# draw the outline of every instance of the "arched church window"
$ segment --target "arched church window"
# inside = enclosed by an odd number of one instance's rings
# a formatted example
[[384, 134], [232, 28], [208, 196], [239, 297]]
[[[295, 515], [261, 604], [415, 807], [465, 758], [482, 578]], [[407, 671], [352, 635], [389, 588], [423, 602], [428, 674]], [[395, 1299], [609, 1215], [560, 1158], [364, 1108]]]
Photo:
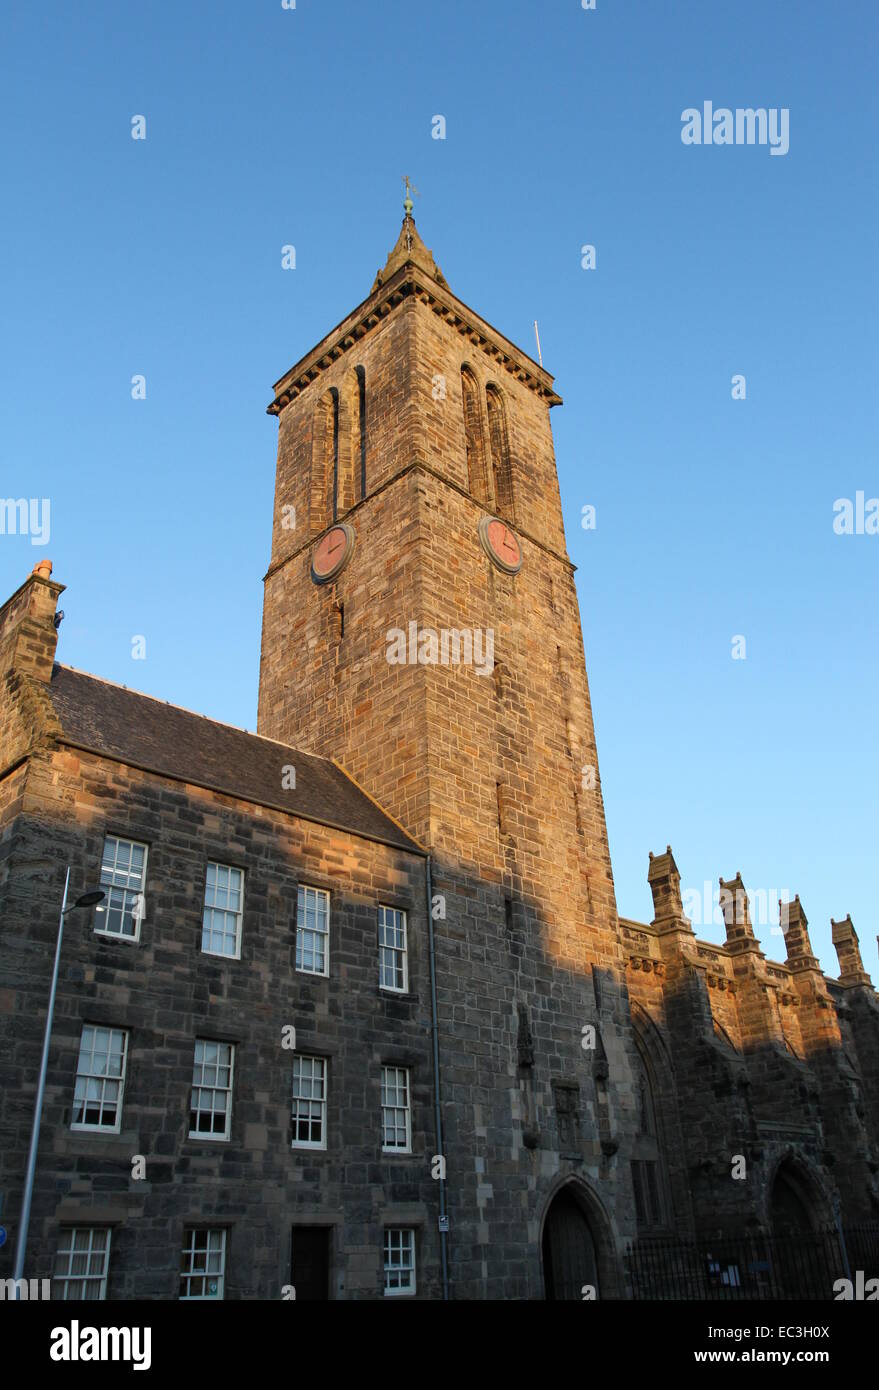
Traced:
[[367, 440], [366, 425], [366, 382], [365, 369], [359, 365], [356, 369], [358, 392], [358, 401], [357, 418], [358, 424], [357, 435], [358, 449], [356, 459], [359, 475], [359, 484], [357, 496], [357, 500], [363, 500], [366, 495], [366, 444]]
[[462, 369], [462, 393], [468, 480], [468, 486], [472, 495], [485, 505], [490, 505], [486, 467], [484, 431], [478, 384], [472, 370], [465, 365]]
[[365, 372], [361, 366], [348, 371], [343, 381], [339, 401], [339, 422], [336, 470], [337, 480], [333, 520], [338, 519], [365, 496]]
[[667, 1226], [667, 1186], [664, 1161], [659, 1134], [651, 1073], [644, 1056], [638, 1050], [634, 1075], [637, 1125], [631, 1165], [631, 1172], [638, 1229], [641, 1234]]
[[508, 430], [505, 405], [500, 392], [496, 386], [490, 384], [486, 389], [486, 402], [492, 473], [496, 508], [499, 514], [512, 520], [514, 516], [512, 477]]
[[639, 1054], [637, 1067], [638, 1134], [644, 1136], [656, 1137], [656, 1124], [651, 1083], [644, 1061]]
[[339, 393], [334, 387], [325, 392], [316, 405], [313, 418], [310, 523], [312, 534], [323, 530], [337, 515], [339, 480]]

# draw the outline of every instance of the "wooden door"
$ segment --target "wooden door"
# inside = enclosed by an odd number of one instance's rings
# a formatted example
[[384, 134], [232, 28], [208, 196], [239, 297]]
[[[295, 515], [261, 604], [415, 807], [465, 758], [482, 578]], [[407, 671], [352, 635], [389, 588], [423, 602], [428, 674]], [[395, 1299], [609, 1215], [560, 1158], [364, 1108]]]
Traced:
[[543, 1256], [546, 1299], [553, 1301], [583, 1300], [583, 1286], [592, 1285], [598, 1297], [598, 1277], [595, 1245], [589, 1225], [574, 1197], [563, 1188], [553, 1201], [544, 1223]]

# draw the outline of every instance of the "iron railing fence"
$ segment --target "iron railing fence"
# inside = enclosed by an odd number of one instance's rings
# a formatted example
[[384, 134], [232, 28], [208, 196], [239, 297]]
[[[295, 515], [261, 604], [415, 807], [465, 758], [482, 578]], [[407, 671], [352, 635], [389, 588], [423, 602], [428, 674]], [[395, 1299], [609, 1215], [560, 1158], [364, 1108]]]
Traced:
[[855, 1276], [861, 1269], [865, 1280], [879, 1277], [879, 1222], [844, 1228], [842, 1240], [837, 1229], [805, 1234], [771, 1235], [750, 1232], [706, 1235], [690, 1240], [672, 1236], [643, 1236], [628, 1246], [627, 1265], [634, 1299], [705, 1300], [834, 1300], [836, 1280]]
[[853, 1273], [860, 1269], [864, 1271], [865, 1278], [879, 1277], [879, 1223], [868, 1223], [863, 1225], [845, 1228], [845, 1238], [849, 1264]]

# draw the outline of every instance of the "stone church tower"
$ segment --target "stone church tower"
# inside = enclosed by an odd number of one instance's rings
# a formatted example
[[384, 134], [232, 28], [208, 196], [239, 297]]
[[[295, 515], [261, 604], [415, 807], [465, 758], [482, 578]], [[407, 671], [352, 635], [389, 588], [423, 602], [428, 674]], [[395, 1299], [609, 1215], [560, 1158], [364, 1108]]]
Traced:
[[[400, 236], [367, 299], [278, 382], [269, 411], [280, 419], [272, 558], [266, 581], [258, 726], [261, 734], [337, 760], [432, 854], [444, 1135], [456, 1297], [542, 1297], [536, 1249], [558, 1227], [557, 1247], [583, 1240], [593, 1248], [573, 1261], [543, 1247], [558, 1282], [593, 1259], [595, 1282], [614, 1292], [612, 1248], [635, 1229], [628, 1157], [636, 1123], [636, 1085], [621, 946], [572, 563], [567, 556], [549, 413], [560, 401], [546, 372], [454, 295], [406, 211]], [[574, 1175], [551, 1221], [545, 1217], [554, 1191]], [[588, 1223], [564, 1216], [573, 1192]]]

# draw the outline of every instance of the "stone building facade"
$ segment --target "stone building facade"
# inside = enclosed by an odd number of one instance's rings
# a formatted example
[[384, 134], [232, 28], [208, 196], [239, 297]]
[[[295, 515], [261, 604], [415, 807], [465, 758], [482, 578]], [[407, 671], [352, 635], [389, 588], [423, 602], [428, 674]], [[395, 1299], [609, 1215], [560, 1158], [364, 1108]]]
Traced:
[[[751, 927], [741, 876], [724, 884], [727, 946], [699, 942], [685, 916], [672, 850], [649, 860], [655, 919], [635, 924], [617, 913], [572, 562], [567, 557], [549, 414], [559, 401], [548, 373], [455, 297], [407, 212], [399, 238], [366, 299], [277, 383], [269, 410], [280, 421], [272, 554], [266, 575], [258, 733], [247, 734], [55, 663], [58, 585], [45, 562], [0, 610], [0, 1005], [4, 1219], [14, 1229], [20, 1207], [61, 892], [69, 864], [74, 895], [102, 881], [106, 904], [69, 913], [66, 923], [25, 1274], [55, 1277], [58, 1296], [127, 1297], [523, 1299], [630, 1296], [630, 1243], [713, 1230], [792, 1233], [870, 1222], [879, 1213], [879, 1009], [850, 918], [832, 925], [842, 974], [829, 981], [816, 964], [799, 900], [785, 910], [786, 964], [766, 961]], [[97, 1272], [81, 1277], [82, 1249]]]

